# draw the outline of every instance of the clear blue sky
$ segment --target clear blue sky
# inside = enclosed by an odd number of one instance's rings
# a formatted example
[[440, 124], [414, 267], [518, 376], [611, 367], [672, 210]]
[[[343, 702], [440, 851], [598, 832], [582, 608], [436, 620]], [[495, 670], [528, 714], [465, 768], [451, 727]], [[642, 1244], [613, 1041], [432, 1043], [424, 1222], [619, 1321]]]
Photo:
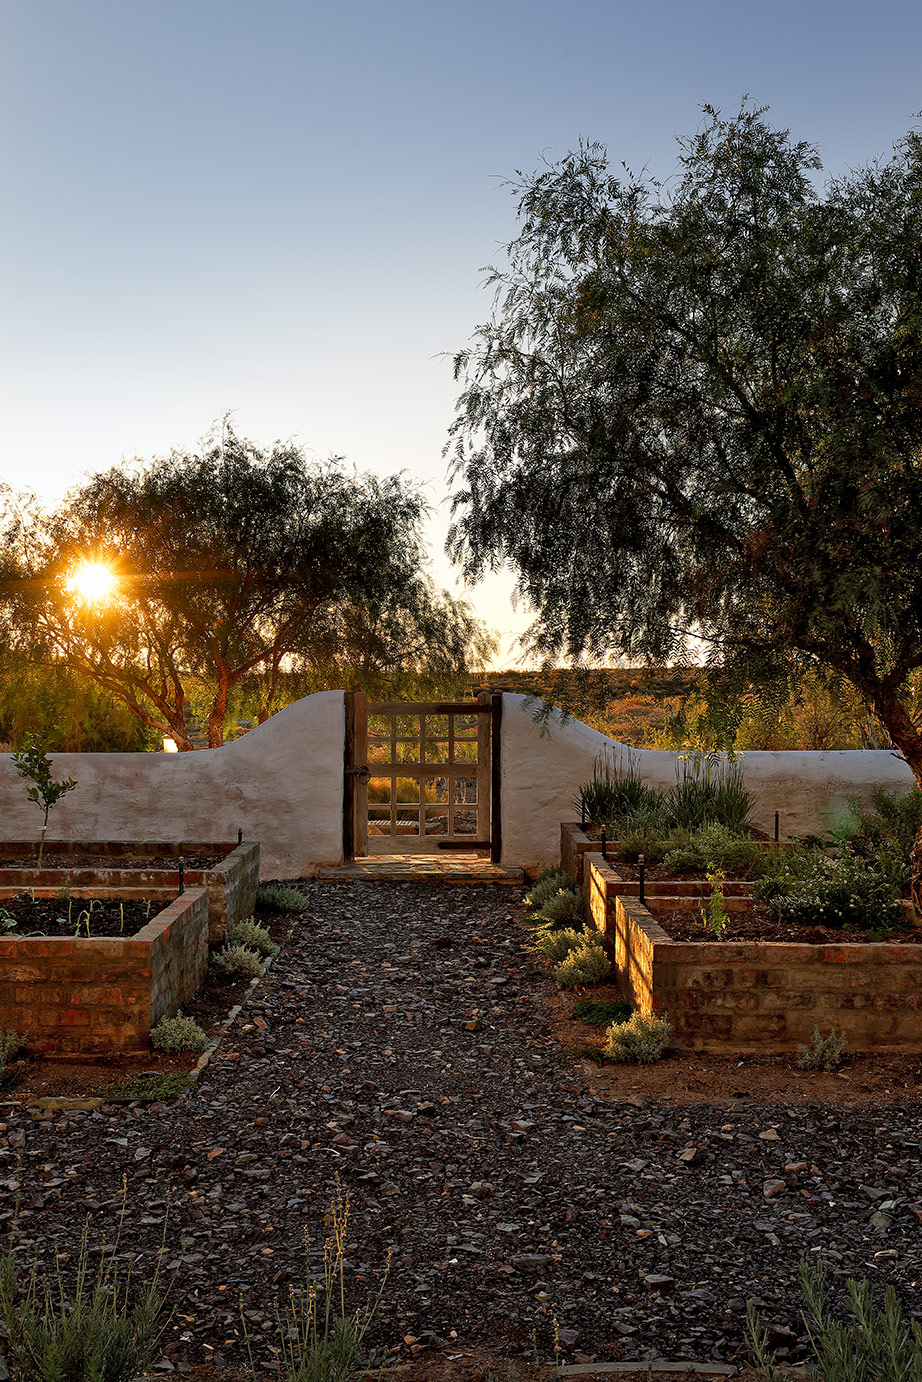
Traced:
[[[582, 137], [604, 141], [612, 158], [665, 175], [674, 167], [674, 135], [695, 129], [703, 101], [734, 110], [746, 91], [797, 135], [820, 144], [828, 170], [838, 173], [887, 151], [922, 106], [922, 9], [917, 0], [725, 0], [569, 1], [338, 0], [0, 0], [0, 174], [2, 181], [0, 478], [52, 496], [85, 474], [127, 459], [194, 445], [223, 410], [234, 409], [236, 429], [262, 443], [294, 436], [316, 455], [343, 454], [360, 469], [405, 471], [426, 482], [435, 513], [430, 531], [436, 577], [454, 584], [442, 547], [446, 525], [444, 443], [456, 395], [449, 359], [490, 311], [479, 271], [515, 233], [514, 201], [502, 179], [564, 153]], [[509, 608], [510, 579], [496, 578], [471, 594], [480, 613], [510, 641], [528, 617]]]

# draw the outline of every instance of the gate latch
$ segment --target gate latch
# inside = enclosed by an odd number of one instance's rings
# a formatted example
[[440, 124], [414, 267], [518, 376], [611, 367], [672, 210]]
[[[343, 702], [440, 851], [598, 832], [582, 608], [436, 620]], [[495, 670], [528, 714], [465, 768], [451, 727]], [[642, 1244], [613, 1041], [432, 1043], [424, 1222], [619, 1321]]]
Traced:
[[370, 771], [367, 765], [359, 767], [349, 767], [345, 769], [345, 774], [358, 777], [360, 781], [367, 782], [370, 777]]

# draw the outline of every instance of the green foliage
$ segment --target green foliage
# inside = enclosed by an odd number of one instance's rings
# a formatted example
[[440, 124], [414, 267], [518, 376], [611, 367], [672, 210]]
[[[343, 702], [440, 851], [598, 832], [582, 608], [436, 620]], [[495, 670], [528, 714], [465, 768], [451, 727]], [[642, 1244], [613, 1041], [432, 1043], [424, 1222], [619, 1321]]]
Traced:
[[0, 1076], [9, 1062], [16, 1059], [25, 1046], [24, 1040], [16, 1030], [0, 1028]]
[[143, 1074], [121, 1082], [115, 1081], [102, 1092], [111, 1097], [129, 1098], [135, 1100], [149, 1102], [157, 1102], [177, 1099], [194, 1087], [196, 1082], [191, 1073], [175, 1072]]
[[702, 919], [716, 938], [721, 939], [727, 927], [729, 917], [726, 909], [723, 888], [726, 877], [724, 871], [712, 865], [706, 873], [706, 880], [710, 887], [710, 893], [707, 899], [701, 903], [700, 912]]
[[837, 858], [828, 858], [822, 851], [814, 851], [799, 876], [779, 876], [756, 888], [757, 898], [765, 903], [779, 920], [801, 925], [879, 932], [902, 927], [906, 918], [898, 900], [905, 881], [905, 869], [891, 857], [883, 856], [875, 865], [844, 850]]
[[565, 958], [570, 952], [583, 946], [589, 933], [585, 930], [572, 928], [543, 928], [536, 933], [535, 946], [555, 965]]
[[628, 753], [626, 765], [620, 757], [617, 764], [611, 751], [607, 750], [594, 761], [592, 779], [580, 786], [574, 804], [580, 815], [588, 824], [610, 830], [626, 818], [656, 806], [660, 799], [660, 793], [640, 781], [634, 756]]
[[244, 978], [259, 978], [265, 974], [265, 962], [257, 951], [240, 944], [226, 944], [222, 949], [212, 955], [212, 962], [228, 980]]
[[554, 967], [553, 976], [559, 987], [567, 988], [599, 982], [610, 974], [611, 965], [607, 955], [600, 942], [587, 932], [580, 945], [570, 950], [564, 958]]
[[[814, 1265], [801, 1261], [800, 1273], [806, 1308], [802, 1316], [817, 1367], [817, 1374], [825, 1382], [922, 1382], [922, 1327], [917, 1320], [905, 1320], [893, 1286], [886, 1285], [882, 1310], [874, 1304], [868, 1280], [848, 1279], [844, 1318], [837, 1320], [827, 1304], [825, 1267], [819, 1259]], [[778, 1382], [784, 1374], [775, 1367], [765, 1331], [755, 1307], [749, 1302], [747, 1308], [747, 1339], [756, 1365], [767, 1382]]]
[[851, 685], [922, 778], [922, 735], [911, 703], [913, 677], [922, 666], [922, 332], [918, 248], [922, 227], [922, 133], [912, 128], [886, 157], [823, 185], [819, 153], [747, 102], [729, 118], [707, 105], [701, 127], [680, 142], [675, 176], [632, 175], [591, 142], [518, 181], [519, 233], [490, 277], [496, 308], [455, 363], [462, 390], [452, 434], [457, 506], [449, 543], [468, 580], [508, 563], [536, 614], [529, 651], [548, 660], [598, 663], [613, 655], [652, 666], [708, 660], [709, 700], [793, 681], [820, 667]]
[[571, 883], [568, 875], [558, 868], [550, 868], [543, 871], [525, 895], [525, 902], [529, 907], [538, 910], [543, 906], [544, 902], [557, 893], [560, 889], [570, 887]]
[[556, 928], [584, 920], [584, 904], [582, 895], [571, 888], [567, 887], [560, 889], [545, 901], [537, 915], [547, 923], [549, 927]]
[[677, 756], [676, 765], [676, 784], [667, 797], [667, 813], [671, 825], [678, 829], [697, 830], [708, 824], [717, 824], [739, 833], [745, 831], [752, 805], [752, 795], [743, 789], [743, 766], [741, 762], [714, 754], [691, 753]]
[[653, 814], [648, 813], [629, 819], [620, 831], [620, 837], [617, 843], [617, 856], [628, 862], [636, 862], [642, 854], [648, 866], [655, 866], [661, 863], [668, 852], [671, 844], [672, 834], [664, 812]]
[[796, 1063], [798, 1068], [831, 1072], [837, 1070], [845, 1061], [848, 1045], [847, 1038], [833, 1029], [824, 1037], [816, 1024], [813, 1030], [810, 1045], [798, 1045]]
[[160, 742], [128, 709], [105, 690], [51, 657], [8, 651], [0, 660], [0, 738], [14, 750], [23, 749], [31, 735], [49, 752], [139, 752], [160, 747]]
[[[365, 1373], [364, 1340], [380, 1304], [389, 1271], [389, 1262], [376, 1295], [351, 1312], [346, 1311], [345, 1266], [349, 1221], [349, 1199], [338, 1192], [331, 1207], [331, 1232], [324, 1245], [320, 1279], [313, 1273], [308, 1259], [305, 1283], [301, 1289], [291, 1288], [283, 1311], [276, 1311], [282, 1382], [349, 1382]], [[241, 1304], [243, 1330], [249, 1349], [249, 1339]], [[251, 1355], [250, 1364], [255, 1378]]]
[[873, 794], [871, 809], [863, 808], [858, 798], [851, 798], [852, 820], [847, 831], [849, 848], [864, 858], [873, 859], [883, 854], [895, 855], [907, 866], [907, 881], [911, 849], [922, 826], [922, 790], [915, 785], [910, 791], [890, 792], [883, 788], [877, 788]]
[[51, 760], [31, 735], [27, 737], [25, 748], [12, 756], [18, 775], [33, 784], [27, 791], [27, 797], [43, 809], [43, 823], [38, 854], [38, 867], [41, 868], [42, 858], [49, 814], [52, 807], [64, 796], [77, 786], [74, 779], [55, 780], [51, 774]]
[[[258, 682], [260, 719], [280, 708], [283, 666], [335, 686], [360, 684], [373, 694], [442, 685], [491, 653], [494, 641], [466, 604], [433, 586], [421, 530], [427, 510], [422, 491], [399, 474], [386, 478], [349, 471], [338, 459], [311, 463], [295, 444], [278, 442], [266, 450], [236, 435], [225, 419], [197, 453], [182, 452], [91, 476], [50, 513], [26, 502], [9, 512], [0, 555], [7, 575], [2, 609], [16, 651], [53, 657], [105, 689], [155, 734], [172, 737], [181, 750], [192, 749], [199, 724], [209, 747], [220, 747], [235, 698]], [[68, 587], [68, 575], [88, 554], [114, 571], [118, 586], [104, 604], [87, 603]]]
[[37, 1263], [24, 1285], [20, 1282], [15, 1259], [9, 1255], [0, 1260], [0, 1313], [6, 1327], [11, 1361], [16, 1365], [18, 1382], [136, 1382], [159, 1356], [160, 1341], [169, 1320], [163, 1316], [169, 1287], [162, 1287], [158, 1265], [147, 1288], [133, 1293], [129, 1274], [121, 1277], [117, 1245], [99, 1250], [99, 1263], [93, 1277], [90, 1271], [89, 1220], [82, 1234], [75, 1284], [66, 1288], [59, 1274], [51, 1281], [41, 1279]]
[[209, 1046], [209, 1039], [200, 1026], [191, 1017], [184, 1017], [180, 1011], [175, 1017], [161, 1019], [151, 1031], [151, 1044], [153, 1049], [169, 1053], [177, 1053], [184, 1052], [201, 1053]]
[[636, 1011], [627, 1021], [616, 1022], [609, 1026], [605, 1051], [606, 1058], [615, 1063], [653, 1063], [661, 1059], [669, 1045], [673, 1030], [672, 1024], [664, 1018], [654, 1015], [644, 1015]]
[[608, 1026], [613, 1023], [625, 1021], [631, 1015], [631, 1005], [621, 1000], [604, 1000], [582, 999], [575, 1003], [571, 1014], [573, 1018], [593, 1026]]
[[664, 868], [672, 872], [701, 871], [713, 865], [728, 871], [744, 870], [751, 875], [759, 875], [771, 867], [773, 851], [767, 850], [750, 836], [740, 834], [727, 826], [710, 823], [690, 832], [676, 832], [669, 838], [669, 848], [662, 861]]
[[276, 954], [279, 948], [266, 928], [258, 924], [253, 917], [228, 921], [226, 929], [226, 942], [231, 945], [241, 945], [255, 951], [262, 956], [268, 956]]
[[294, 888], [278, 884], [267, 884], [258, 886], [255, 905], [256, 915], [293, 914], [304, 912], [310, 906], [310, 899], [306, 894]]

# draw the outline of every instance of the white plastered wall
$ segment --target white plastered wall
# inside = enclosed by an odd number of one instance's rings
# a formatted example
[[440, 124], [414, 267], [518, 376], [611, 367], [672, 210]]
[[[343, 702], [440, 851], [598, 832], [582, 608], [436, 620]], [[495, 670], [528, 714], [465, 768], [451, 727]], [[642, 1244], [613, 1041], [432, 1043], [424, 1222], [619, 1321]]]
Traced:
[[[51, 754], [55, 779], [74, 778], [78, 786], [51, 809], [48, 838], [95, 841], [234, 841], [242, 827], [245, 839], [260, 841], [262, 878], [296, 878], [342, 860], [343, 749], [345, 725], [343, 692], [323, 692], [299, 700], [237, 740], [219, 749], [177, 754], [137, 753]], [[18, 777], [11, 755], [0, 755], [0, 836], [10, 840], [38, 839], [42, 818], [41, 809], [26, 798], [27, 783]]]
[[[559, 862], [561, 821], [579, 819], [573, 800], [580, 785], [591, 776], [594, 762], [606, 750], [617, 759], [633, 757], [640, 778], [651, 785], [668, 788], [675, 784], [676, 756], [673, 752], [627, 748], [575, 719], [566, 720], [554, 711], [544, 727], [535, 722], [535, 708], [523, 695], [505, 694], [503, 703], [502, 786], [503, 863], [534, 872]], [[781, 835], [822, 832], [843, 816], [850, 794], [868, 802], [876, 786], [897, 790], [912, 787], [915, 778], [902, 758], [889, 751], [837, 751], [833, 752], [749, 752], [742, 755], [745, 788], [754, 795], [753, 825], [767, 832], [773, 832], [775, 810], [779, 811]]]

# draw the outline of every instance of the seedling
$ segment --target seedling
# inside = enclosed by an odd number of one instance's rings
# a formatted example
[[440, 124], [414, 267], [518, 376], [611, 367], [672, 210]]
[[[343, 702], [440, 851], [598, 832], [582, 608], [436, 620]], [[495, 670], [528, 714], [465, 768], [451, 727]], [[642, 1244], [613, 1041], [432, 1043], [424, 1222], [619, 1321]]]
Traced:
[[41, 868], [43, 852], [50, 810], [61, 798], [76, 787], [76, 781], [70, 778], [59, 781], [52, 778], [50, 758], [29, 735], [25, 749], [13, 755], [18, 775], [34, 784], [27, 789], [27, 797], [43, 809], [44, 817], [38, 853], [38, 867]]
[[726, 929], [728, 921], [723, 886], [726, 876], [725, 871], [712, 864], [706, 875], [706, 879], [710, 886], [710, 895], [707, 902], [702, 902], [700, 910], [702, 919], [717, 939], [722, 937]]

